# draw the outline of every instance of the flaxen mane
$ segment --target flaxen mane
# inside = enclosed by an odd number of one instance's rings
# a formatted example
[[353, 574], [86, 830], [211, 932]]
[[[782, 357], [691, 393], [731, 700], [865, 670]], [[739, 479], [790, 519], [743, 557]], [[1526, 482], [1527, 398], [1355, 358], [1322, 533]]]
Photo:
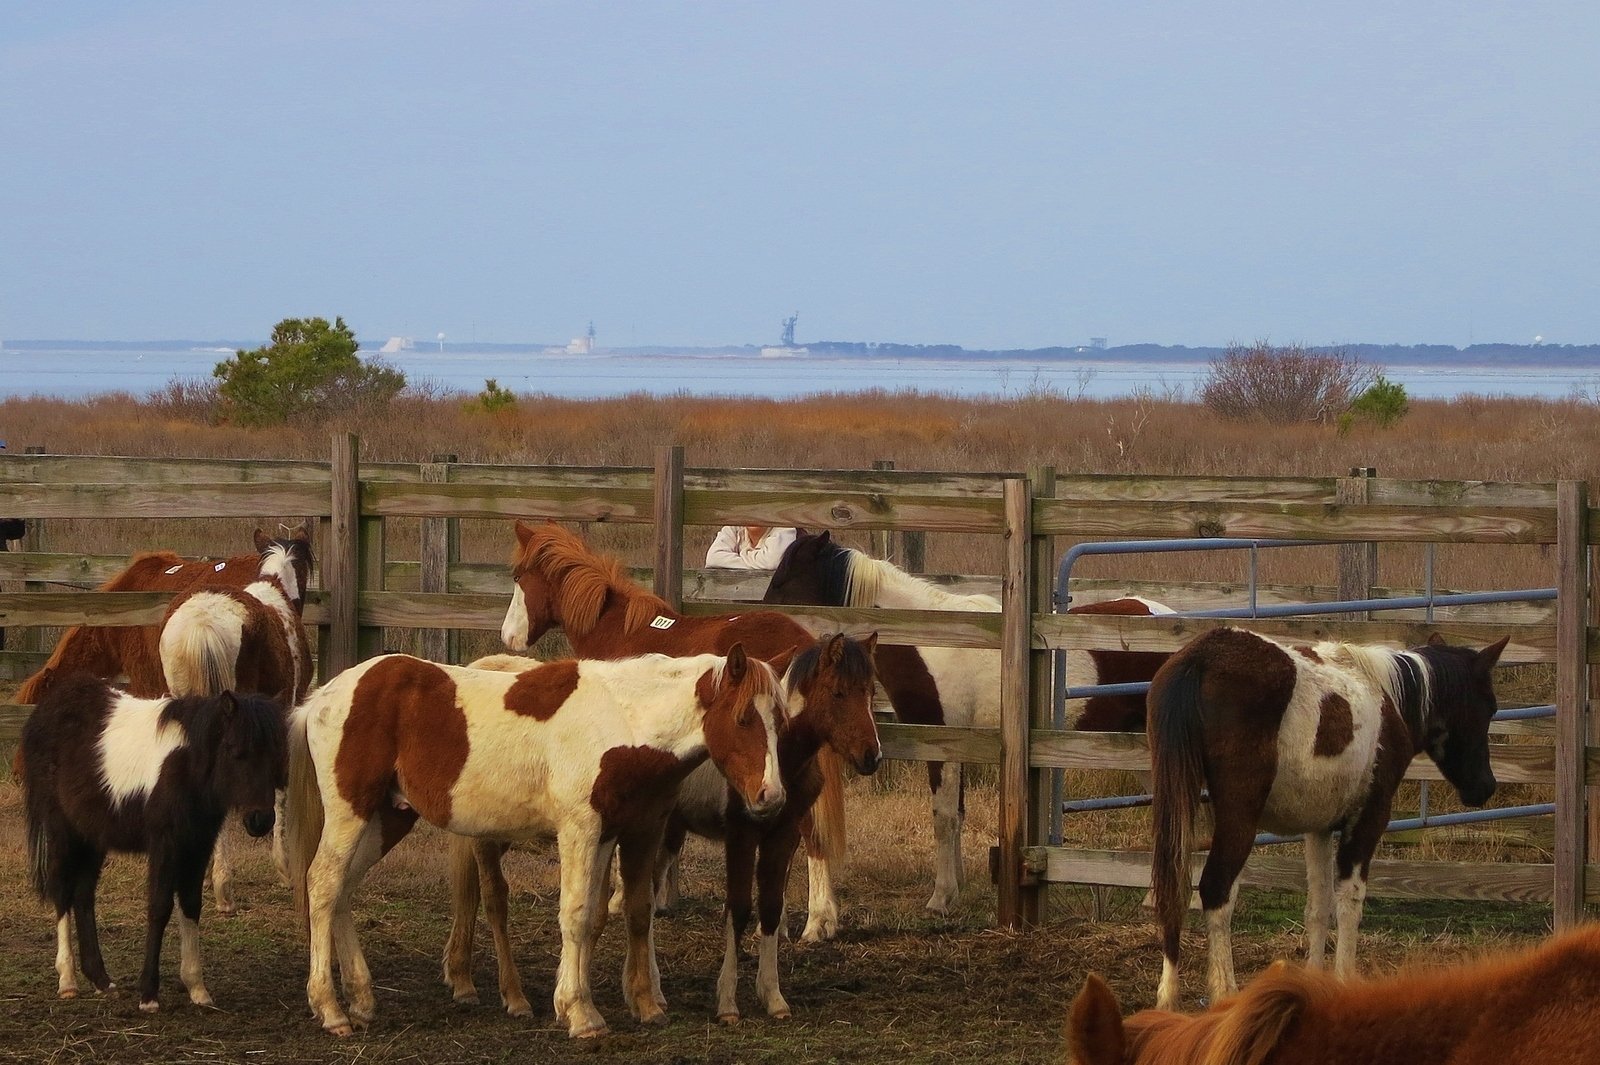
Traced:
[[615, 593], [625, 601], [624, 632], [631, 633], [647, 625], [657, 616], [678, 617], [663, 600], [635, 584], [625, 573], [621, 560], [592, 553], [580, 538], [560, 526], [549, 523], [536, 528], [513, 566], [514, 576], [535, 568], [545, 575], [554, 590], [556, 610], [569, 633], [580, 638], [590, 632], [597, 623], [608, 594]]

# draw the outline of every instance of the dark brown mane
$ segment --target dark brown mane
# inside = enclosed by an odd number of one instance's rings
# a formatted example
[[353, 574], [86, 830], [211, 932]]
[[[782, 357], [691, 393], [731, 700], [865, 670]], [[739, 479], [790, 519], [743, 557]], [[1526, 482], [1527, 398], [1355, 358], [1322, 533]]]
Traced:
[[557, 613], [569, 633], [580, 638], [594, 629], [608, 596], [613, 592], [624, 601], [624, 632], [633, 633], [658, 616], [678, 617], [661, 598], [642, 588], [627, 577], [620, 559], [594, 554], [580, 538], [559, 525], [547, 523], [532, 528], [532, 536], [521, 546], [513, 567], [514, 577], [536, 568], [550, 583]]

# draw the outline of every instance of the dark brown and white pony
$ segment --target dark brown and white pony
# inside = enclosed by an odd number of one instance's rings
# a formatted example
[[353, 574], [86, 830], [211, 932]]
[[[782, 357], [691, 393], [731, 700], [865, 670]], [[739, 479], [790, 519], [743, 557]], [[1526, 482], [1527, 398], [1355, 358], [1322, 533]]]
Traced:
[[194, 1004], [210, 1005], [213, 1001], [202, 979], [198, 935], [204, 873], [228, 809], [239, 809], [247, 832], [257, 837], [271, 830], [274, 819], [274, 791], [286, 782], [286, 748], [283, 709], [270, 697], [222, 695], [151, 699], [133, 697], [82, 671], [58, 678], [22, 728], [20, 747], [31, 878], [39, 895], [54, 906], [57, 919], [58, 992], [64, 999], [78, 995], [72, 954], [73, 920], [84, 974], [99, 992], [113, 988], [100, 952], [95, 914], [96, 887], [108, 851], [149, 854], [146, 949], [139, 988], [140, 1010], [157, 1010], [161, 942], [176, 897], [180, 912], [181, 976]]
[[1380, 980], [1341, 982], [1325, 974], [1276, 963], [1239, 994], [1195, 1016], [1146, 1009], [1124, 1020], [1113, 992], [1092, 973], [1070, 1009], [1066, 1035], [1070, 1065], [1501, 1065], [1508, 1062], [1536, 1062], [1540, 1065], [1590, 1065], [1600, 1058], [1600, 930], [1592, 924], [1526, 952], [1510, 953], [1444, 968], [1414, 968]]
[[[826, 746], [863, 774], [874, 773], [882, 757], [872, 710], [876, 633], [860, 640], [833, 633], [796, 655], [784, 676], [790, 720], [778, 738], [778, 759], [787, 801], [775, 818], [759, 820], [749, 816], [714, 765], [706, 764], [692, 772], [678, 792], [656, 868], [658, 895], [688, 832], [724, 842], [727, 943], [718, 985], [718, 1016], [725, 1024], [738, 1021], [737, 990], [738, 945], [751, 920], [753, 880], [759, 902], [759, 944], [758, 995], [769, 1016], [786, 1019], [791, 1013], [778, 985], [777, 954], [785, 886], [806, 816], [822, 789], [823, 778], [817, 764], [818, 753]], [[499, 871], [500, 847], [489, 852], [487, 908], [499, 956], [502, 1000], [509, 1005], [526, 1002], [514, 967], [505, 963], [509, 955], [504, 878]], [[469, 998], [471, 921], [452, 933], [459, 950], [446, 956], [446, 979], [462, 999]], [[529, 659], [497, 654], [472, 665], [518, 672], [538, 664]], [[623, 912], [620, 891], [612, 900], [612, 912]]]
[[[313, 672], [313, 658], [302, 620], [305, 593], [313, 564], [309, 532], [299, 526], [286, 538], [271, 538], [258, 528], [253, 536], [259, 559], [257, 578], [243, 587], [201, 585], [180, 594], [171, 602], [161, 627], [158, 645], [167, 691], [174, 695], [213, 695], [228, 691], [269, 694], [287, 708], [298, 704], [308, 692]], [[217, 839], [212, 866], [212, 885], [219, 914], [233, 914], [232, 863], [227, 832]], [[275, 835], [274, 857], [283, 872], [281, 848]]]
[[[629, 580], [620, 560], [592, 552], [577, 535], [552, 522], [531, 526], [519, 521], [515, 526], [517, 545], [513, 565], [513, 592], [501, 633], [507, 650], [523, 652], [552, 627], [560, 625], [578, 658], [608, 659], [649, 652], [676, 655], [725, 652], [737, 640], [755, 657], [770, 658], [792, 648], [808, 647], [815, 638], [798, 623], [775, 611], [751, 610], [736, 614], [688, 616], [673, 610], [658, 597]], [[838, 917], [831, 887], [833, 871], [845, 859], [846, 843], [842, 765], [833, 750], [825, 747], [817, 756], [823, 779], [822, 790], [802, 828], [812, 883], [826, 885], [827, 911], [813, 908], [802, 938], [810, 942], [831, 935]], [[452, 882], [465, 887], [475, 873], [457, 845], [452, 856]]]
[[1199, 889], [1208, 935], [1208, 989], [1213, 1002], [1236, 989], [1229, 927], [1239, 879], [1259, 828], [1286, 834], [1305, 833], [1308, 892], [1305, 918], [1310, 966], [1321, 967], [1332, 910], [1337, 909], [1336, 973], [1353, 976], [1358, 931], [1370, 862], [1389, 819], [1394, 793], [1414, 755], [1426, 751], [1468, 806], [1483, 806], [1496, 788], [1487, 736], [1496, 705], [1491, 673], [1508, 637], [1480, 651], [1446, 644], [1436, 636], [1423, 646], [1403, 651], [1345, 643], [1289, 644], [1225, 626], [1205, 633], [1177, 652], [1157, 674], [1149, 693], [1149, 736], [1153, 778], [1153, 886], [1165, 960], [1156, 1003], [1166, 1010], [1177, 1005], [1180, 936], [1187, 910], [1192, 826], [1202, 787], [1209, 788], [1214, 830]]
[[[785, 801], [775, 745], [785, 715], [784, 694], [772, 667], [734, 645], [727, 654], [674, 658], [650, 655], [618, 661], [560, 661], [517, 674], [448, 666], [401, 655], [380, 656], [345, 671], [314, 693], [292, 718], [288, 845], [297, 897], [308, 912], [310, 935], [309, 1003], [325, 1029], [342, 1036], [371, 1021], [375, 1007], [371, 977], [356, 936], [350, 896], [371, 866], [421, 818], [454, 833], [500, 840], [556, 836], [561, 866], [560, 921], [563, 945], [553, 1007], [573, 1036], [596, 1036], [607, 1028], [590, 995], [590, 958], [612, 850], [620, 850], [629, 937], [623, 989], [631, 1010], [643, 1023], [662, 1021], [664, 1005], [652, 940], [653, 866], [668, 815], [682, 780], [710, 756], [754, 817], [775, 815]], [[331, 967], [335, 949], [350, 1008], [347, 1016], [334, 992]]]
[[[791, 544], [773, 575], [763, 601], [778, 604], [998, 612], [1001, 601], [990, 595], [953, 593], [886, 562], [837, 544], [826, 531], [815, 534], [803, 533]], [[878, 674], [898, 720], [906, 723], [993, 726], [999, 722], [1000, 652], [965, 648], [885, 645], [877, 649]], [[926, 909], [946, 914], [961, 891], [960, 837], [962, 817], [960, 765], [929, 762], [935, 844], [935, 884]], [[1076, 685], [1148, 681], [1167, 657], [1163, 653], [1090, 651], [1068, 653], [1068, 674]], [[1097, 696], [1080, 703], [1081, 709], [1072, 715], [1075, 729], [1092, 731], [1137, 731], [1143, 727], [1143, 696]], [[1170, 609], [1147, 599], [1125, 598], [1073, 608], [1073, 612], [1137, 615], [1171, 614]], [[812, 884], [812, 919], [831, 936], [836, 921], [831, 887]]]

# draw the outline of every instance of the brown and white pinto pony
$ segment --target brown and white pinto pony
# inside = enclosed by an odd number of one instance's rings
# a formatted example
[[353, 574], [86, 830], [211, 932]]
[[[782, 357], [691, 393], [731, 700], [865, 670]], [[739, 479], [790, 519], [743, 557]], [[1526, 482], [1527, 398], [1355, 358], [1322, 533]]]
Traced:
[[1192, 827], [1202, 787], [1209, 789], [1214, 829], [1199, 888], [1208, 937], [1208, 989], [1213, 1003], [1236, 989], [1230, 927], [1238, 880], [1260, 828], [1283, 834], [1305, 833], [1308, 894], [1305, 913], [1310, 967], [1321, 968], [1332, 909], [1337, 908], [1336, 972], [1352, 977], [1369, 865], [1389, 819], [1394, 793], [1414, 755], [1426, 751], [1468, 806], [1484, 806], [1496, 788], [1487, 736], [1496, 705], [1491, 672], [1509, 638], [1481, 650], [1448, 645], [1436, 635], [1425, 645], [1404, 651], [1344, 643], [1288, 644], [1229, 626], [1204, 633], [1178, 652], [1158, 672], [1150, 688], [1148, 732], [1153, 774], [1153, 886], [1164, 958], [1156, 1005], [1169, 1010], [1178, 1004], [1180, 935], [1187, 911]]
[[[593, 553], [578, 536], [552, 522], [532, 526], [516, 522], [517, 547], [512, 571], [513, 591], [501, 634], [508, 651], [523, 652], [552, 627], [561, 626], [576, 656], [587, 659], [608, 659], [649, 652], [677, 655], [724, 653], [737, 640], [755, 657], [770, 658], [792, 648], [809, 646], [814, 638], [802, 625], [774, 611], [752, 610], [737, 614], [687, 616], [671, 609], [663, 600], [629, 580], [620, 560]], [[813, 906], [802, 939], [813, 941], [831, 936], [838, 919], [831, 886], [834, 869], [845, 860], [846, 842], [842, 767], [833, 749], [824, 746], [816, 762], [823, 775], [822, 790], [802, 827], [814, 893], [825, 885], [826, 910]], [[457, 846], [452, 851], [452, 882], [465, 886], [474, 873]]]
[[[560, 858], [561, 963], [553, 997], [555, 1012], [575, 1037], [600, 1036], [607, 1028], [590, 995], [590, 957], [613, 847], [620, 851], [627, 902], [628, 945], [623, 984], [630, 1010], [644, 1023], [662, 1021], [664, 1006], [652, 940], [653, 864], [678, 786], [709, 755], [754, 817], [775, 815], [784, 802], [775, 744], [785, 716], [784, 694], [772, 667], [734, 645], [727, 654], [676, 658], [652, 655], [612, 662], [561, 660], [517, 674], [448, 666], [401, 655], [381, 656], [347, 670], [312, 694], [291, 722], [288, 848], [296, 896], [308, 914], [310, 933], [309, 1003], [325, 1029], [342, 1037], [373, 1020], [375, 1006], [371, 976], [357, 940], [350, 896], [371, 866], [409, 831], [418, 816], [450, 832], [499, 840], [556, 836]], [[332, 966], [335, 949], [349, 1005], [348, 1016], [333, 991]]]
[[1536, 1062], [1540, 1065], [1589, 1065], [1600, 1058], [1600, 928], [1590, 925], [1529, 950], [1441, 968], [1414, 968], [1380, 980], [1341, 982], [1325, 974], [1276, 963], [1239, 994], [1194, 1017], [1148, 1009], [1123, 1020], [1115, 994], [1093, 973], [1069, 1010], [1067, 1038], [1070, 1065], [1502, 1065], [1509, 1062]]
[[[937, 610], [1000, 611], [1000, 600], [988, 595], [954, 593], [878, 559], [835, 543], [827, 530], [817, 534], [801, 533], [787, 550], [772, 577], [763, 601], [772, 604], [842, 606]], [[965, 648], [885, 645], [877, 649], [877, 671], [898, 720], [906, 723], [993, 726], [999, 721], [1000, 652]], [[935, 840], [935, 884], [925, 908], [936, 913], [947, 913], [961, 893], [960, 835], [963, 812], [960, 764], [928, 762]], [[1148, 681], [1168, 656], [1149, 652], [1068, 652], [1068, 674], [1074, 686]], [[1073, 728], [1088, 731], [1137, 731], [1143, 728], [1144, 700], [1142, 696], [1097, 696], [1079, 703]], [[1074, 607], [1072, 612], [1135, 615], [1171, 614], [1166, 606], [1136, 597]], [[813, 879], [810, 904], [813, 922], [830, 937], [837, 923], [831, 885]]]
[[79, 993], [71, 949], [75, 923], [82, 970], [98, 992], [113, 989], [98, 943], [94, 895], [108, 851], [148, 854], [146, 947], [139, 987], [140, 1010], [157, 1011], [161, 942], [177, 896], [182, 979], [194, 1004], [213, 1004], [202, 977], [198, 938], [204, 873], [228, 809], [240, 809], [247, 832], [257, 837], [271, 830], [274, 820], [274, 792], [286, 779], [286, 747], [283, 709], [269, 697], [222, 695], [148, 699], [131, 696], [82, 670], [58, 678], [23, 727], [19, 746], [32, 883], [41, 897], [54, 906], [57, 923], [58, 994], [67, 999]]
[[[830, 634], [795, 656], [784, 676], [789, 718], [776, 747], [787, 800], [775, 818], [760, 820], [748, 816], [722, 776], [708, 763], [692, 772], [678, 792], [656, 868], [657, 892], [689, 832], [725, 843], [727, 946], [718, 983], [718, 1016], [725, 1023], [738, 1022], [737, 987], [738, 946], [750, 921], [753, 879], [759, 901], [759, 964], [756, 987], [763, 1006], [774, 1019], [791, 1016], [779, 986], [777, 954], [786, 882], [805, 818], [823, 787], [816, 754], [826, 746], [865, 775], [875, 771], [882, 758], [873, 712], [875, 633], [860, 641], [841, 634]], [[503, 848], [478, 853], [488, 867], [482, 880], [489, 885], [487, 907], [499, 956], [502, 1000], [508, 1004], [526, 1001], [514, 966], [507, 965], [506, 883], [498, 865]], [[446, 982], [456, 989], [470, 988], [471, 920], [464, 929], [454, 929], [451, 940], [460, 949], [446, 956]], [[529, 659], [498, 654], [474, 663], [473, 667], [523, 671], [538, 664]], [[612, 900], [612, 911], [620, 913], [623, 901], [620, 891]]]

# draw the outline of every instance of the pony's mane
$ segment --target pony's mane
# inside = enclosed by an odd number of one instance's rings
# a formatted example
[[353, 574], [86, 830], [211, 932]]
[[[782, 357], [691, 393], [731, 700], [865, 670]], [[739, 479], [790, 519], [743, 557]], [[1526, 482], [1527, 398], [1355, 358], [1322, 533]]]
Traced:
[[[285, 711], [277, 700], [265, 695], [225, 693], [221, 695], [202, 695], [170, 697], [160, 711], [161, 722], [177, 722], [183, 729], [189, 745], [200, 765], [213, 766], [226, 739], [234, 739], [239, 749], [252, 752], [282, 752], [286, 747]], [[230, 718], [224, 719], [223, 708], [229, 698], [236, 703], [237, 710]]]
[[1423, 657], [1414, 651], [1397, 651], [1385, 648], [1358, 644], [1341, 644], [1352, 663], [1369, 681], [1387, 696], [1398, 712], [1405, 718], [1408, 704], [1407, 691], [1409, 676], [1414, 670], [1419, 723], [1426, 723], [1432, 708], [1432, 671]]
[[844, 549], [849, 556], [844, 598], [846, 606], [872, 607], [887, 592], [896, 593], [924, 608], [941, 610], [996, 611], [1000, 610], [1000, 600], [988, 595], [952, 593], [926, 580], [907, 573], [888, 561], [876, 559], [854, 549]]
[[[845, 684], [868, 684], [875, 675], [875, 664], [859, 641], [840, 636], [840, 657], [834, 671]], [[825, 636], [797, 654], [791, 662], [784, 679], [789, 693], [798, 692], [808, 687], [821, 673], [822, 653], [830, 638]]]
[[615, 592], [625, 602], [623, 631], [631, 633], [647, 625], [657, 616], [678, 617], [662, 599], [639, 586], [626, 576], [620, 559], [593, 554], [580, 538], [560, 526], [548, 523], [534, 529], [525, 546], [521, 545], [512, 569], [515, 576], [534, 568], [545, 576], [552, 588], [556, 610], [569, 633], [580, 638], [595, 629], [608, 594]]

